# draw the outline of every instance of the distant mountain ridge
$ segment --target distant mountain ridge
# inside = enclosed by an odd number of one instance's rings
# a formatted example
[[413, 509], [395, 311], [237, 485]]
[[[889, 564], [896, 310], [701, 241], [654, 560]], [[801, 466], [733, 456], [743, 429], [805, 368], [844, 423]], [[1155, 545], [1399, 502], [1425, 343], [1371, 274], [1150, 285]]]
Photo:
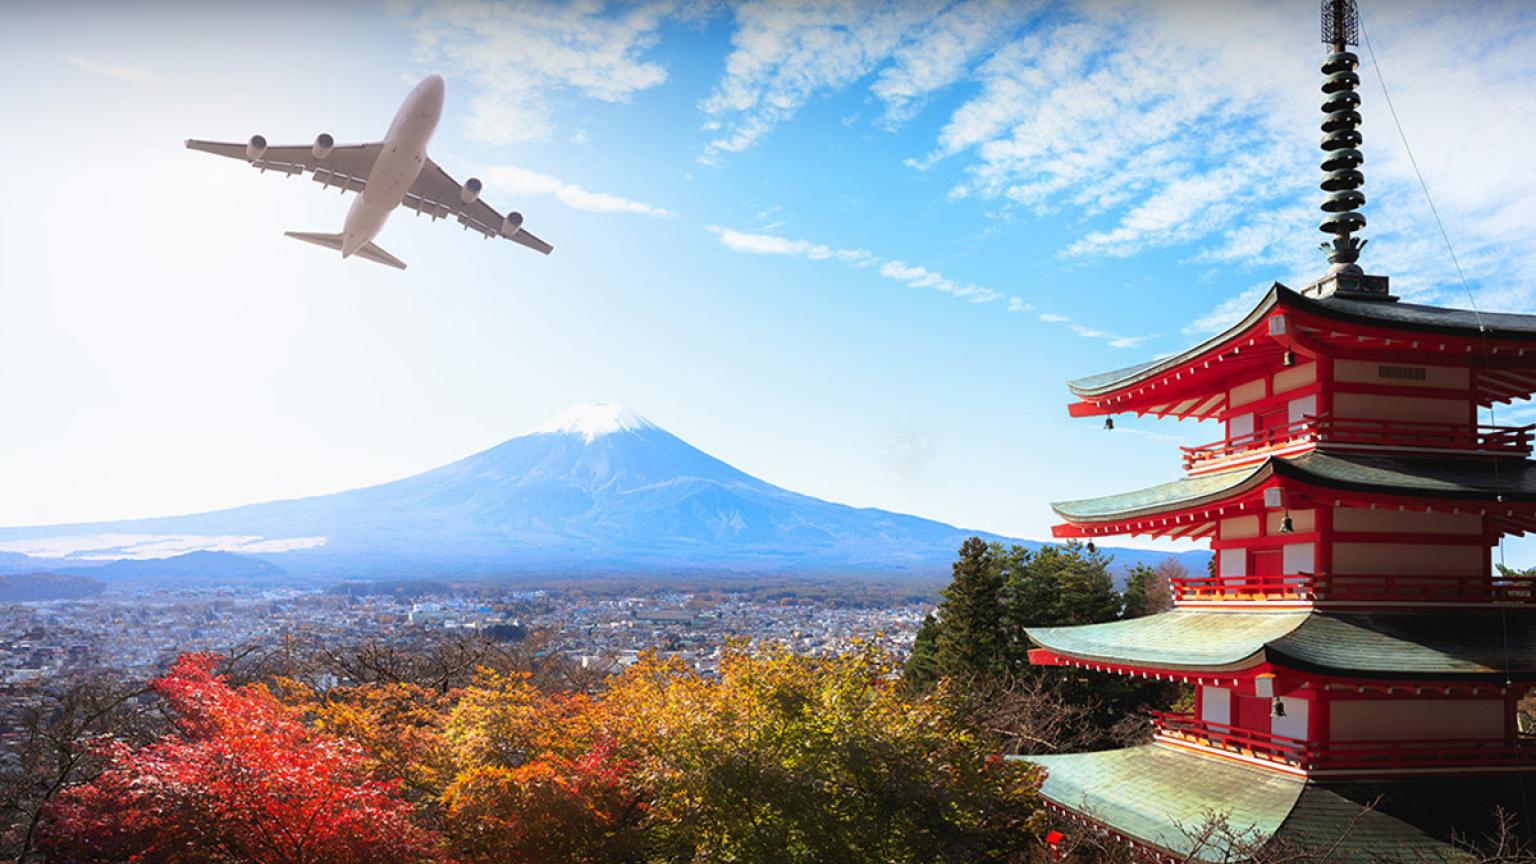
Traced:
[[99, 581], [80, 575], [46, 572], [0, 574], [0, 603], [29, 602], [77, 599], [94, 595], [104, 590], [106, 586]]
[[[122, 538], [172, 538], [184, 544], [209, 537], [213, 548], [259, 556], [297, 575], [383, 578], [674, 572], [935, 575], [946, 573], [962, 540], [977, 533], [990, 540], [1006, 539], [908, 515], [831, 503], [774, 486], [715, 459], [618, 404], [578, 405], [529, 433], [437, 469], [381, 485], [317, 497], [273, 502], [185, 516], [42, 528], [0, 529], [0, 542], [49, 541], [61, 548], [76, 537], [109, 536], [132, 557]], [[1165, 555], [1123, 551], [1119, 560], [1161, 560]]]

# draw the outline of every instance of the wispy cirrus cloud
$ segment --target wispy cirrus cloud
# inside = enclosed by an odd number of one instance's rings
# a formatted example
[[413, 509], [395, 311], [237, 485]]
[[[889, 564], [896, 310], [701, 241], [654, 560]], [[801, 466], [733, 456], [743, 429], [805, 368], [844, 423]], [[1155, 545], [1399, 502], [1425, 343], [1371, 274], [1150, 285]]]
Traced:
[[495, 143], [513, 143], [547, 138], [555, 129], [553, 101], [571, 93], [608, 102], [623, 102], [668, 80], [665, 66], [645, 56], [658, 42], [663, 23], [704, 13], [708, 4], [666, 0], [630, 4], [589, 1], [536, 0], [511, 4], [486, 0], [420, 1], [399, 7], [413, 35], [417, 61], [470, 81], [478, 88], [471, 102], [467, 130], [472, 139]]
[[817, 92], [841, 90], [879, 69], [870, 91], [886, 108], [879, 122], [889, 128], [911, 118], [932, 93], [960, 80], [971, 62], [1005, 40], [1011, 30], [1034, 14], [1037, 5], [1016, 0], [913, 0], [875, 5], [861, 0], [799, 0], [747, 0], [734, 6], [735, 30], [724, 76], [700, 106], [707, 119], [705, 129], [712, 134], [698, 160], [710, 164], [753, 147], [778, 124], [792, 117]]
[[64, 54], [59, 57], [71, 65], [94, 74], [121, 81], [136, 83], [158, 83], [164, 79], [160, 74], [146, 67], [140, 65], [113, 63], [71, 54]]
[[[952, 198], [1039, 215], [1065, 213], [1081, 232], [1058, 251], [1068, 261], [1126, 258], [1161, 249], [1192, 249], [1185, 262], [1260, 268], [1291, 283], [1314, 278], [1327, 266], [1316, 251], [1318, 79], [1316, 33], [1299, 1], [1234, 0], [1215, 18], [1203, 3], [1134, 4], [1080, 0], [1046, 6], [979, 0], [887, 3], [750, 1], [738, 5], [727, 70], [700, 107], [711, 136], [699, 158], [707, 163], [749, 149], [819, 94], [844, 91], [868, 79], [870, 96], [883, 107], [873, 123], [894, 130], [956, 83], [974, 89], [949, 111], [933, 144], [907, 161], [916, 171], [956, 165], [965, 176], [949, 190]], [[1407, 0], [1372, 11], [1365, 24], [1394, 87], [1398, 109], [1482, 306], [1525, 310], [1536, 306], [1536, 207], [1536, 175], [1511, 175], [1536, 131], [1536, 5], [1483, 4], [1475, 16], [1428, 0]], [[1388, 116], [1368, 50], [1361, 46], [1364, 110], [1379, 121], [1367, 129], [1370, 261], [1379, 272], [1391, 272], [1401, 296], [1428, 302], [1466, 301]], [[1438, 122], [1448, 109], [1480, 118], [1475, 159], [1468, 159], [1464, 124]]]
[[593, 213], [626, 213], [657, 217], [671, 217], [676, 215], [670, 210], [610, 193], [591, 191], [579, 185], [565, 182], [553, 176], [513, 166], [495, 166], [485, 172], [485, 181], [510, 195], [519, 196], [552, 196], [568, 207]]
[[[1003, 301], [1008, 312], [1033, 312], [1033, 306], [1017, 296], [1010, 296], [989, 287], [958, 281], [930, 268], [895, 259], [882, 259], [863, 249], [844, 249], [800, 239], [759, 232], [749, 232], [711, 224], [707, 229], [725, 249], [747, 254], [786, 256], [812, 261], [836, 261], [852, 267], [871, 268], [880, 276], [915, 289], [932, 290], [974, 304], [986, 304]], [[1112, 348], [1136, 347], [1154, 336], [1124, 337], [1076, 323], [1066, 316], [1049, 313], [1038, 314], [1040, 320], [1049, 323], [1064, 323], [1074, 332], [1086, 338], [1106, 340]]]

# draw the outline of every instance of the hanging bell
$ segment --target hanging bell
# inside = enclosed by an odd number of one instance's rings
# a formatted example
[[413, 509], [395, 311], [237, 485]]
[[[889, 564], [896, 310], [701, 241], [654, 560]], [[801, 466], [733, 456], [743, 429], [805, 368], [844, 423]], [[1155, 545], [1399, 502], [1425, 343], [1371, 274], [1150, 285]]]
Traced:
[[1287, 511], [1282, 517], [1279, 528], [1279, 533], [1284, 534], [1294, 533], [1295, 530], [1292, 518]]
[[1113, 431], [1115, 427], [1114, 426], [1114, 422], [1112, 418], [1106, 417], [1103, 427], [1105, 431]]

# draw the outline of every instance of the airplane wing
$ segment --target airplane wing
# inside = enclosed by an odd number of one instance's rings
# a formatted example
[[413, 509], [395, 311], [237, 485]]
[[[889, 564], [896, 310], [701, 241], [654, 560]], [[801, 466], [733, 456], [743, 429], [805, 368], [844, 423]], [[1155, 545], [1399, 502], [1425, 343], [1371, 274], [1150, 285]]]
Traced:
[[[473, 229], [487, 237], [502, 237], [503, 216], [477, 196], [470, 204], [463, 203], [463, 187], [432, 160], [428, 158], [416, 181], [408, 191], [402, 205], [435, 219], [453, 216], [468, 229]], [[506, 238], [546, 255], [553, 251], [551, 245], [525, 230], [520, 229]]]
[[267, 146], [254, 161], [249, 156], [246, 143], [215, 142], [187, 139], [186, 148], [242, 160], [263, 172], [271, 171], [288, 175], [311, 173], [314, 180], [326, 187], [338, 187], [343, 191], [360, 192], [366, 185], [366, 181], [382, 148], [381, 143], [335, 145], [323, 159], [316, 159], [311, 145], [293, 146]]

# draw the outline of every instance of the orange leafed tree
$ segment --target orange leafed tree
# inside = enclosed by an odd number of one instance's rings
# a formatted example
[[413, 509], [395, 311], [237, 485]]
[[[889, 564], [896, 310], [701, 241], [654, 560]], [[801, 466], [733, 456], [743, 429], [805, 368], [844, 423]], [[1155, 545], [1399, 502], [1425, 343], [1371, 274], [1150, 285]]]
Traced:
[[106, 768], [94, 781], [69, 790], [52, 805], [44, 846], [50, 860], [88, 863], [129, 861], [162, 864], [237, 862], [252, 864], [410, 864], [441, 860], [438, 838], [413, 822], [411, 807], [398, 796], [397, 783], [375, 780], [366, 769], [361, 748], [350, 740], [308, 729], [295, 713], [258, 685], [235, 688], [214, 672], [217, 657], [186, 654], [154, 685], [174, 714], [175, 732], [139, 749], [119, 743], [102, 745]]

